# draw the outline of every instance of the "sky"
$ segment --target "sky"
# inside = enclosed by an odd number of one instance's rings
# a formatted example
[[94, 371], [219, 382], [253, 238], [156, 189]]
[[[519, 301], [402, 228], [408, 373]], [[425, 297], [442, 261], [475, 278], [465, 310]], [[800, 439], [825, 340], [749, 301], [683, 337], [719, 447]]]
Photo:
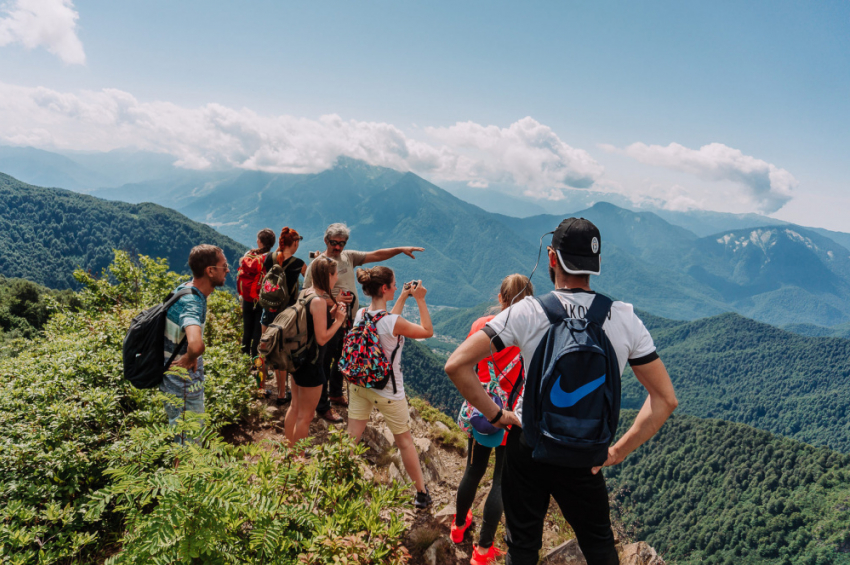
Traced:
[[618, 192], [638, 205], [765, 214], [805, 225], [850, 232], [845, 212], [850, 206], [850, 2], [523, 2], [258, 1], [247, 3], [184, 0], [135, 3], [70, 0], [0, 0], [0, 144], [59, 150], [108, 150], [129, 147], [172, 154], [178, 167], [198, 169], [239, 167], [277, 172], [315, 172], [329, 168], [340, 154], [419, 174], [433, 181], [502, 190], [544, 203], [579, 189]]

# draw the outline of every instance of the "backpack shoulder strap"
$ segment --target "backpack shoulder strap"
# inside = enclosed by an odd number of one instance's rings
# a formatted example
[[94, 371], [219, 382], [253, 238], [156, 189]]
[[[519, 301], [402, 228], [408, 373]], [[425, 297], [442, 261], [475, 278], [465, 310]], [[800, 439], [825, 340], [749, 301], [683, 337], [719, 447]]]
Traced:
[[519, 374], [516, 379], [512, 386], [512, 390], [508, 398], [508, 406], [510, 410], [513, 410], [518, 399], [519, 393], [524, 383], [525, 379], [525, 371], [523, 362], [521, 357], [520, 360], [520, 369]]
[[[164, 308], [166, 312], [182, 297], [195, 292], [200, 293], [200, 291], [194, 287], [186, 287], [176, 292], [171, 293], [166, 299], [164, 303]], [[187, 342], [189, 338], [184, 334], [183, 339], [177, 345], [164, 366], [167, 370], [175, 360], [180, 351]]]
[[200, 292], [196, 288], [192, 287], [188, 287], [180, 290], [176, 292], [171, 293], [166, 299], [163, 304], [166, 310], [170, 308], [181, 298], [186, 295], [190, 294], [194, 292]]
[[294, 254], [280, 264], [285, 271], [286, 269], [290, 264], [294, 262], [295, 258]]
[[[383, 310], [374, 315], [369, 318], [376, 323], [380, 321], [380, 320], [389, 315], [389, 311]], [[365, 307], [364, 309], [364, 315], [365, 313]]]
[[601, 327], [604, 323], [605, 319], [608, 315], [612, 306], [613, 302], [610, 298], [604, 295], [597, 294], [594, 298], [587, 312], [586, 319], [590, 322], [595, 323]]
[[551, 324], [555, 324], [565, 319], [566, 315], [566, 310], [554, 291], [541, 296], [535, 297], [535, 299], [540, 304], [550, 323]]

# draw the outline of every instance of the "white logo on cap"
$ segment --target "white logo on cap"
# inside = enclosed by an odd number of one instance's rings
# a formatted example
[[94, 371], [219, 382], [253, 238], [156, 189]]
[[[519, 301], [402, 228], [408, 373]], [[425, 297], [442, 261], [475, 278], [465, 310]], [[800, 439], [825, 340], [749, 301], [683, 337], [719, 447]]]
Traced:
[[591, 247], [592, 251], [594, 254], [598, 253], [599, 249], [599, 243], [597, 238], [595, 237], [594, 236], [591, 242]]

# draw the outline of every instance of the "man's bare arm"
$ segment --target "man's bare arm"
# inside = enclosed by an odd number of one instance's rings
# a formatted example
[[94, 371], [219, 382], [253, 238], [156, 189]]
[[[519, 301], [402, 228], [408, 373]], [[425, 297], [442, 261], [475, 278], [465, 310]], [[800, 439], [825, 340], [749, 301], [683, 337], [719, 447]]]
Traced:
[[367, 252], [363, 263], [368, 263], [381, 262], [389, 259], [403, 253], [414, 259], [415, 259], [414, 252], [423, 252], [425, 248], [419, 247], [398, 247], [394, 248], [388, 248]]
[[[609, 448], [609, 456], [603, 466], [615, 465], [621, 462], [633, 451], [653, 436], [661, 427], [678, 405], [673, 386], [664, 364], [659, 358], [644, 365], [638, 365], [632, 367], [636, 377], [649, 393], [632, 426], [614, 445]], [[591, 469], [594, 474], [600, 470], [602, 466]]]
[[[446, 363], [445, 370], [460, 393], [469, 403], [480, 411], [488, 420], [492, 420], [498, 413], [500, 409], [483, 387], [475, 371], [476, 363], [490, 355], [490, 338], [482, 331], [478, 331], [464, 341], [454, 352]], [[501, 418], [495, 425], [501, 428], [514, 424], [521, 426], [519, 418], [512, 412], [506, 410]]]

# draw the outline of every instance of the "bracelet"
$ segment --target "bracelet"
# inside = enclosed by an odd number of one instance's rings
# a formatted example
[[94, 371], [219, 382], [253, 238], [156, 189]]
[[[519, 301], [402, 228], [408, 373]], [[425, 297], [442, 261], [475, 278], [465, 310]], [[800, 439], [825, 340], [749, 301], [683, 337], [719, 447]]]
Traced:
[[492, 420], [488, 420], [490, 424], [495, 424], [500, 420], [503, 415], [504, 411], [500, 408], [498, 413], [497, 414]]

